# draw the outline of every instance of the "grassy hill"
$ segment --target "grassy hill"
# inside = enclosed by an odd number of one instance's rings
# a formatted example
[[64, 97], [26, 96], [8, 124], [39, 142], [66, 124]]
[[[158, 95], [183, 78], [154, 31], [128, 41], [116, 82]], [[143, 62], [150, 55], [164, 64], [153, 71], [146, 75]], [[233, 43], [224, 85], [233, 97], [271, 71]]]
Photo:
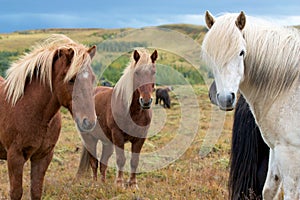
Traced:
[[[200, 57], [200, 43], [205, 33], [205, 28], [201, 26], [182, 24], [153, 27], [138, 29], [54, 29], [32, 30], [18, 32], [14, 32], [9, 34], [0, 34], [0, 75], [4, 76], [6, 70], [11, 62], [18, 58], [18, 56], [30, 50], [31, 46], [46, 38], [52, 34], [65, 34], [74, 40], [87, 45], [97, 45], [98, 49], [98, 53], [94, 60], [93, 65], [94, 70], [97, 75], [99, 80], [104, 78], [114, 84], [119, 78], [123, 69], [129, 61], [130, 52], [136, 47], [158, 48], [159, 54], [158, 64], [171, 68], [180, 73], [192, 84], [203, 83], [203, 76], [207, 77], [209, 72], [205, 66], [201, 64], [200, 59], [192, 60]], [[166, 84], [176, 83], [178, 82], [170, 76]], [[164, 67], [160, 67], [160, 74], [165, 74], [169, 72], [163, 72]]]

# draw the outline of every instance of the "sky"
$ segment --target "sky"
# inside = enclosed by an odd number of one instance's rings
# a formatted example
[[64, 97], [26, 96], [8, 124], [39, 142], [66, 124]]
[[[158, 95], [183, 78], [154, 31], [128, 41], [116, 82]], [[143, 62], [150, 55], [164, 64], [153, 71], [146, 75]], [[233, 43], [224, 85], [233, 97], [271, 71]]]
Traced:
[[283, 25], [300, 25], [300, 0], [202, 0], [105, 0], [29, 0], [0, 0], [0, 33], [8, 33], [16, 31], [20, 31], [36, 29], [59, 28], [138, 28], [165, 24], [184, 23], [200, 25], [204, 25], [204, 20], [203, 15], [207, 9], [214, 15], [218, 15], [227, 12], [239, 12], [242, 10], [248, 15], [265, 18]]

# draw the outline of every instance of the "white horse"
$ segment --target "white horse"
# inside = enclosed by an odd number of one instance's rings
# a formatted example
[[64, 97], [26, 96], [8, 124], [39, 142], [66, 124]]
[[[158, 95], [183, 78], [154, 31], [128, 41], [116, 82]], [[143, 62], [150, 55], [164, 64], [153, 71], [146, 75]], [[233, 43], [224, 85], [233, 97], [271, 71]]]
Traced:
[[270, 148], [270, 153], [269, 168], [267, 178], [263, 191], [263, 198], [272, 200], [280, 198], [281, 189], [283, 189], [285, 199], [300, 199], [300, 82], [299, 78], [300, 68], [300, 33], [295, 29], [276, 26], [268, 22], [255, 18], [247, 16], [242, 12], [238, 14], [225, 14], [215, 19], [209, 12], [206, 12], [205, 20], [209, 30], [204, 39], [202, 46], [203, 57], [213, 68], [217, 89], [217, 93], [216, 97], [219, 107], [224, 110], [230, 110], [234, 108], [238, 89], [243, 94], [250, 106], [265, 141]]

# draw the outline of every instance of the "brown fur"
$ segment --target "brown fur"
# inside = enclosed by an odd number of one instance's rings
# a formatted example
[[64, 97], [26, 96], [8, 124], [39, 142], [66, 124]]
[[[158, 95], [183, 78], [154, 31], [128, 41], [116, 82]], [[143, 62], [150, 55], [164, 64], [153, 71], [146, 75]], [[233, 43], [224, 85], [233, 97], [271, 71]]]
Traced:
[[[66, 106], [72, 113], [72, 97], [73, 83], [65, 82], [64, 79], [72, 62], [74, 56], [73, 51], [69, 49], [61, 48], [53, 53], [52, 64], [52, 88], [45, 82], [41, 82], [39, 76], [33, 75], [30, 80], [26, 80], [24, 87], [24, 93], [14, 104], [6, 99], [7, 95], [5, 91], [5, 86], [10, 83], [4, 83], [2, 76], [0, 79], [0, 105], [0, 159], [7, 159], [10, 187], [10, 198], [13, 200], [22, 198], [23, 191], [22, 186], [23, 167], [26, 161], [31, 160], [31, 199], [41, 199], [44, 177], [53, 155], [54, 147], [58, 139], [61, 127], [61, 119], [59, 110], [61, 106]], [[90, 86], [85, 89], [93, 91], [92, 81], [89, 79]], [[92, 52], [94, 53], [95, 47], [85, 51], [87, 55]], [[93, 104], [92, 95], [80, 98], [90, 100]], [[31, 62], [27, 58], [26, 62]], [[42, 47], [40, 50], [43, 51]]]
[[[134, 61], [133, 61], [132, 69], [125, 69], [125, 74], [120, 78], [124, 80], [117, 82], [118, 87], [125, 87], [119, 84], [121, 83], [125, 83], [124, 77], [127, 77], [126, 73], [131, 73], [133, 74], [133, 80], [127, 80], [127, 82], [133, 81], [133, 84], [126, 83], [130, 85], [136, 85], [135, 80], [139, 80], [136, 76], [151, 76], [148, 81], [138, 85], [131, 95], [128, 94], [124, 96], [130, 96], [130, 104], [128, 114], [127, 111], [127, 102], [124, 102], [124, 98], [115, 92], [116, 88], [102, 87], [101, 86], [96, 89], [95, 102], [95, 106], [96, 112], [100, 126], [94, 136], [83, 134], [83, 137], [86, 144], [83, 151], [78, 171], [78, 175], [82, 175], [87, 169], [89, 167], [88, 162], [92, 168], [94, 179], [97, 179], [98, 160], [95, 158], [96, 154], [96, 145], [99, 138], [102, 142], [102, 153], [100, 161], [100, 171], [102, 181], [105, 181], [108, 160], [113, 152], [114, 147], [116, 151], [116, 160], [118, 168], [117, 182], [118, 186], [123, 184], [123, 174], [125, 162], [124, 144], [127, 142], [131, 142], [132, 147], [131, 148], [132, 153], [131, 162], [131, 174], [129, 182], [129, 186], [136, 186], [136, 172], [139, 160], [139, 154], [146, 138], [152, 115], [152, 109], [143, 109], [141, 105], [140, 98], [142, 98], [144, 103], [153, 102], [149, 100], [154, 89], [155, 73], [148, 73], [155, 71], [155, 61], [157, 57], [157, 52], [155, 51], [151, 57], [143, 52], [139, 54], [136, 50], [133, 55]], [[150, 62], [147, 67], [140, 59], [148, 60], [145, 58], [151, 58]], [[143, 69], [138, 72], [140, 73], [133, 73], [130, 70], [139, 70], [140, 64]], [[118, 88], [118, 90], [122, 90], [122, 88]], [[87, 147], [89, 152], [87, 153]]]

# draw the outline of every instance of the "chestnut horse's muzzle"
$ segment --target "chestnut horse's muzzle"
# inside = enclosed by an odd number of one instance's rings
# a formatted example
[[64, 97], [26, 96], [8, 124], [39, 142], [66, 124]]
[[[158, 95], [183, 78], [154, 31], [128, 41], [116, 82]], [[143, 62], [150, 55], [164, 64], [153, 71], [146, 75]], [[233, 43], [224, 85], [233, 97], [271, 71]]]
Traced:
[[79, 129], [80, 132], [89, 132], [93, 131], [95, 127], [97, 122], [97, 118], [96, 117], [94, 121], [87, 118], [82, 118], [84, 119], [80, 120], [77, 118], [75, 121], [78, 129]]

